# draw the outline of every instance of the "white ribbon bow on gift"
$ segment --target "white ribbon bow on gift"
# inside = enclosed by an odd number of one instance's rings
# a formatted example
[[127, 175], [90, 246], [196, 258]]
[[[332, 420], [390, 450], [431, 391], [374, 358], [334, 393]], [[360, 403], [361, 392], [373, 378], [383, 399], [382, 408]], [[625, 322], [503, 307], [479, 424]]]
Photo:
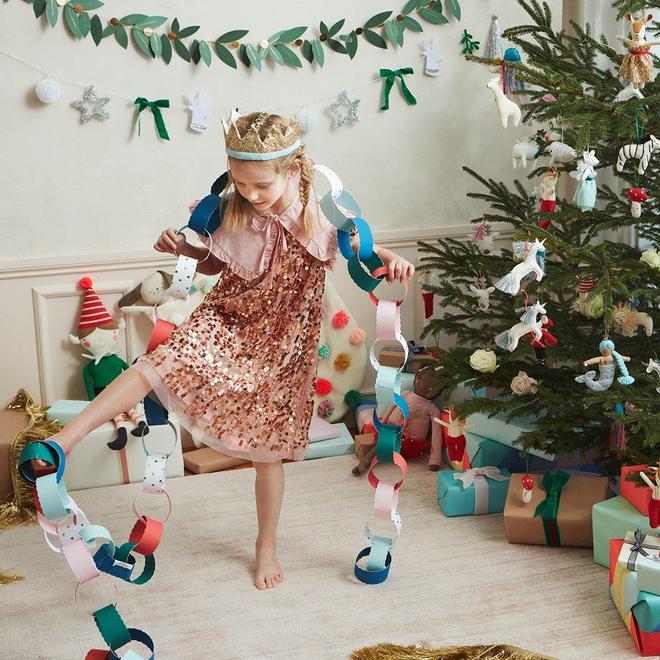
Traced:
[[463, 491], [473, 485], [475, 490], [475, 502], [474, 513], [477, 515], [488, 513], [488, 485], [485, 478], [488, 478], [499, 481], [504, 481], [509, 478], [501, 474], [499, 468], [492, 466], [481, 467], [473, 468], [462, 473], [454, 473], [453, 478], [461, 482]]

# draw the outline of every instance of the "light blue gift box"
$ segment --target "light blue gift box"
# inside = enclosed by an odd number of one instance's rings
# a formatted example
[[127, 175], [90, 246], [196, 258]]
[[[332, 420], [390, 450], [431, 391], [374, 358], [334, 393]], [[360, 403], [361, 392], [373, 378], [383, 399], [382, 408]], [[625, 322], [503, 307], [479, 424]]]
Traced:
[[596, 503], [592, 510], [593, 552], [594, 561], [605, 567], [609, 567], [610, 539], [625, 539], [627, 531], [639, 529], [645, 534], [652, 536], [658, 536], [658, 530], [652, 529], [649, 525], [648, 517], [642, 514], [622, 496], [618, 496]]
[[47, 409], [47, 418], [50, 420], [57, 420], [65, 424], [69, 422], [80, 414], [80, 412], [91, 402], [82, 400], [57, 400]]
[[[506, 501], [511, 472], [507, 470], [490, 466], [463, 471], [446, 470], [438, 471], [437, 492], [439, 504], [445, 516], [455, 516], [502, 512]], [[479, 473], [485, 471], [505, 478], [502, 479], [492, 478]], [[466, 487], [462, 484], [464, 480], [470, 484]]]
[[342, 432], [339, 437], [309, 443], [308, 449], [304, 460], [349, 454], [354, 452], [354, 440], [345, 424], [342, 423], [332, 424]]

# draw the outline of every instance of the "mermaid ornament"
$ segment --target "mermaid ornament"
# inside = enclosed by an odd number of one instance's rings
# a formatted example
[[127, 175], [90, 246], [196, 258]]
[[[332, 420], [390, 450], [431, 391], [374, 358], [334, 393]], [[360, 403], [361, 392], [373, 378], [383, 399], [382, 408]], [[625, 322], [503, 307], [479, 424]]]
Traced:
[[587, 360], [583, 362], [584, 367], [594, 364], [598, 364], [599, 376], [597, 380], [594, 379], [596, 372], [591, 370], [582, 375], [575, 377], [575, 382], [584, 383], [593, 391], [600, 392], [607, 390], [613, 384], [616, 368], [618, 367], [622, 374], [617, 380], [621, 385], [629, 385], [634, 383], [635, 379], [629, 375], [625, 362], [629, 362], [631, 358], [620, 354], [616, 352], [614, 343], [608, 339], [604, 339], [599, 345], [599, 351], [601, 355]]

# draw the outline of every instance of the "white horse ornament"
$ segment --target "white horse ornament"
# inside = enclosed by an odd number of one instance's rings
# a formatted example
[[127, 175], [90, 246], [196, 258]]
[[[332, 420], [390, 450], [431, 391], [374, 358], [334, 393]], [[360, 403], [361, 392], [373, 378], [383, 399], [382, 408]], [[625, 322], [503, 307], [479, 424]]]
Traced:
[[537, 316], [546, 314], [546, 310], [543, 304], [537, 301], [530, 307], [525, 312], [520, 318], [520, 322], [515, 325], [508, 330], [497, 335], [494, 340], [497, 346], [511, 352], [517, 348], [520, 338], [531, 332], [534, 333], [534, 339], [538, 341], [542, 338], [542, 319], [537, 320]]
[[532, 275], [538, 282], [544, 277], [544, 268], [543, 266], [545, 253], [544, 238], [541, 242], [536, 238], [533, 243], [524, 242], [524, 261], [518, 264], [506, 275], [495, 284], [495, 288], [515, 296], [520, 290], [520, 284], [522, 279], [528, 275]]
[[[649, 373], [655, 372], [660, 378], [660, 363], [657, 362], [650, 358], [649, 357], [649, 361], [646, 365], [646, 373], [651, 374]], [[660, 393], [660, 387], [656, 387], [656, 392]]]

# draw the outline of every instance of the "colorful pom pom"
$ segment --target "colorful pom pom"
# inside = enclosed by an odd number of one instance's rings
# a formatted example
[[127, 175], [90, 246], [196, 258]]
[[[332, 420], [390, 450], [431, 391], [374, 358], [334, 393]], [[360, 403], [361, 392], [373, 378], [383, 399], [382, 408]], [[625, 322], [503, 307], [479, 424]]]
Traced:
[[318, 416], [322, 418], [326, 418], [333, 414], [334, 410], [334, 407], [331, 401], [327, 400], [323, 400], [319, 405], [317, 411]]
[[335, 359], [334, 364], [335, 369], [339, 371], [343, 371], [347, 369], [351, 364], [351, 360], [350, 356], [344, 353], [340, 353]]
[[352, 407], [356, 407], [362, 404], [362, 396], [360, 392], [356, 390], [350, 390], [346, 392], [344, 397], [344, 401], [348, 406]]
[[366, 335], [366, 331], [361, 328], [356, 328], [358, 329], [353, 330], [350, 336], [349, 340], [352, 345], [359, 345], [363, 343], [365, 339]]
[[319, 348], [318, 352], [320, 360], [321, 359], [325, 359], [329, 356], [330, 352], [328, 346], [324, 344], [322, 344]]
[[340, 310], [334, 314], [332, 320], [332, 324], [334, 328], [338, 329], [346, 326], [349, 322], [349, 317], [344, 310]]
[[93, 284], [92, 279], [88, 276], [83, 276], [79, 281], [79, 287], [84, 290], [88, 290], [92, 288]]
[[321, 396], [325, 396], [332, 391], [332, 384], [329, 380], [322, 378], [318, 378], [315, 385], [315, 391], [317, 395]]

